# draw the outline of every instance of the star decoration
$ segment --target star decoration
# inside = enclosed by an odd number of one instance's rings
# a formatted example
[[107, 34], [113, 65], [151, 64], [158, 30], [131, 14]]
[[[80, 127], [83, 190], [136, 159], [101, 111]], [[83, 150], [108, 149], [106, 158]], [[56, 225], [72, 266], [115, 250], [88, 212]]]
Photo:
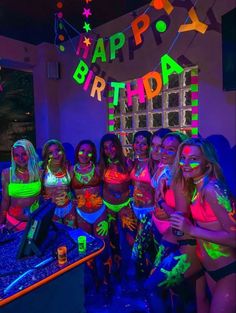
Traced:
[[92, 0], [85, 0], [87, 4], [90, 2], [92, 2]]
[[85, 22], [84, 23], [83, 29], [87, 30], [85, 31], [88, 32], [91, 30], [90, 24]]
[[90, 38], [86, 37], [84, 37], [84, 39], [83, 43], [88, 47], [90, 44], [91, 46], [91, 43]]
[[90, 10], [90, 9], [83, 8], [84, 10], [82, 14], [82, 15], [86, 16], [87, 19], [91, 14], [92, 16], [92, 14]]

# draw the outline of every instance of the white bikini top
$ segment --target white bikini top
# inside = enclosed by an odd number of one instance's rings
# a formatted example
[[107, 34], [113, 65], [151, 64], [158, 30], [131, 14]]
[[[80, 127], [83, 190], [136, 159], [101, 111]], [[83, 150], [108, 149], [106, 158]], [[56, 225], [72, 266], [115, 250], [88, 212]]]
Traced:
[[57, 176], [53, 174], [49, 168], [48, 166], [45, 174], [44, 181], [44, 186], [46, 187], [63, 186], [68, 186], [70, 184], [71, 180], [71, 178], [67, 170], [64, 176]]

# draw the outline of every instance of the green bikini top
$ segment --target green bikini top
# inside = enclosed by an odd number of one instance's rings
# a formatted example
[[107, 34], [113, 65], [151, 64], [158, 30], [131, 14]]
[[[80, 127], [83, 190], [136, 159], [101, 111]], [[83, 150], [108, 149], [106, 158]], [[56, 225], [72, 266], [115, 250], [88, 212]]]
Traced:
[[10, 171], [10, 182], [8, 185], [8, 195], [15, 198], [27, 198], [36, 196], [40, 194], [41, 188], [41, 182], [40, 180], [38, 181], [26, 183], [20, 182], [11, 182], [11, 169]]

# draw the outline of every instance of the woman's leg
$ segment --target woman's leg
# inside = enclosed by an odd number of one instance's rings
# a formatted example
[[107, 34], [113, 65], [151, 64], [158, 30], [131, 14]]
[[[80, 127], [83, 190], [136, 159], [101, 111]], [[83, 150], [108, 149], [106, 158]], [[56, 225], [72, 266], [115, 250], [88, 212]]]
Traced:
[[[108, 226], [107, 217], [107, 212], [105, 211], [96, 221], [93, 225], [93, 234], [94, 236], [103, 240], [105, 244], [105, 247], [102, 253], [97, 257], [95, 261], [96, 261], [97, 274], [100, 284], [103, 283], [101, 284], [109, 285], [110, 281], [110, 277], [112, 268], [112, 262], [110, 248], [110, 244], [108, 232], [108, 227], [107, 230], [107, 234], [105, 231]], [[101, 234], [101, 227], [103, 227], [103, 231]]]
[[236, 311], [236, 272], [225, 277], [224, 277], [217, 282], [216, 283], [214, 291], [212, 295], [212, 299], [210, 309], [210, 313], [235, 313]]
[[208, 296], [207, 285], [205, 275], [201, 275], [196, 281], [196, 299], [197, 309], [197, 313], [209, 313], [210, 305], [209, 297]]

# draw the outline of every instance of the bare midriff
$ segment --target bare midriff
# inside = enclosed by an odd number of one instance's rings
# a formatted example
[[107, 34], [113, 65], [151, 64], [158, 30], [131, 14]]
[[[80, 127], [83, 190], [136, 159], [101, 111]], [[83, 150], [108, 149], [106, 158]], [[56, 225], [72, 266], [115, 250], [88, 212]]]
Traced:
[[11, 201], [10, 206], [8, 212], [8, 214], [20, 221], [27, 221], [28, 219], [28, 214], [26, 214], [25, 208], [30, 208], [30, 207], [34, 202], [38, 200], [38, 196], [34, 196], [36, 197], [24, 198], [15, 198], [11, 197]]
[[154, 190], [149, 183], [147, 183], [139, 181], [134, 181], [134, 205], [137, 207], [143, 208], [146, 207], [150, 207], [154, 206]]
[[103, 193], [104, 200], [112, 204], [120, 204], [125, 202], [128, 200], [130, 192], [129, 189], [130, 182], [128, 180], [127, 182], [123, 182], [120, 184], [112, 184], [104, 182]]
[[44, 194], [44, 198], [47, 199], [52, 199], [52, 203], [53, 201], [58, 207], [62, 207], [66, 205], [67, 205], [70, 200], [69, 195], [69, 186], [65, 185], [64, 186], [46, 187], [45, 186]]
[[76, 189], [74, 189], [76, 197], [77, 205], [78, 208], [82, 211], [86, 213], [92, 213], [96, 212], [99, 208], [101, 208], [103, 202], [100, 194], [100, 185], [92, 187], [87, 187]]

